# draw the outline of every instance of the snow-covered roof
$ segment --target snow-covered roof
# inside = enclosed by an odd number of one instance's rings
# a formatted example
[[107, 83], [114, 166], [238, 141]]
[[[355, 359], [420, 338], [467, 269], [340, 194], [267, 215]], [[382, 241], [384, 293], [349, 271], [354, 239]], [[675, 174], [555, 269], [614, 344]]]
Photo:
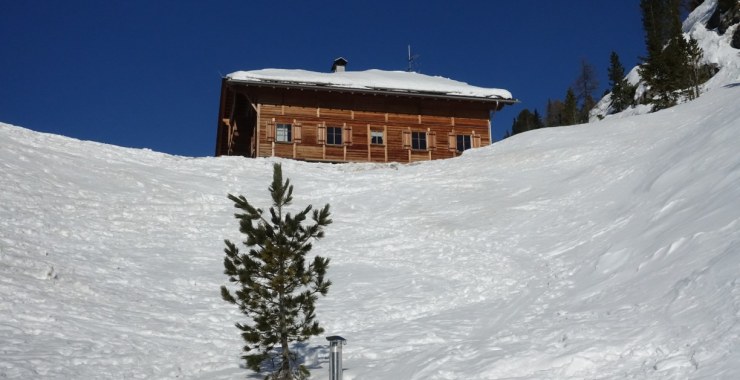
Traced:
[[326, 73], [301, 70], [273, 69], [262, 69], [250, 71], [237, 71], [226, 76], [227, 80], [237, 82], [282, 84], [287, 86], [316, 87], [344, 89], [354, 89], [360, 91], [372, 91], [432, 95], [447, 97], [474, 98], [484, 100], [502, 100], [515, 101], [509, 91], [502, 89], [477, 87], [466, 83], [438, 76], [432, 76], [411, 72], [375, 70]]

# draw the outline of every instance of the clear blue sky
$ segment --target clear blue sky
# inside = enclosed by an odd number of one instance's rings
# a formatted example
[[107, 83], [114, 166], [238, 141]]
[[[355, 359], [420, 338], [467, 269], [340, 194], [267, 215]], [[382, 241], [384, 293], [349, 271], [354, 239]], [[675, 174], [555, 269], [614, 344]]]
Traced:
[[523, 102], [496, 114], [493, 120], [494, 138], [502, 135], [521, 108], [538, 109], [543, 115], [548, 98], [563, 98], [568, 87], [575, 81], [581, 59], [589, 60], [600, 76], [599, 98], [608, 85], [606, 74], [611, 50], [616, 50], [628, 71], [645, 52], [638, 1], [573, 0], [569, 1], [522, 0], [498, 1], [264, 1], [116, 0], [22, 1], [0, 0], [0, 121], [36, 130], [123, 146], [145, 148], [186, 156], [210, 156], [214, 152], [220, 77], [236, 70], [280, 68], [328, 71], [334, 58], [342, 56], [349, 60], [348, 70], [405, 70], [408, 43], [419, 57], [418, 68], [423, 74], [443, 76], [484, 87], [505, 88]]

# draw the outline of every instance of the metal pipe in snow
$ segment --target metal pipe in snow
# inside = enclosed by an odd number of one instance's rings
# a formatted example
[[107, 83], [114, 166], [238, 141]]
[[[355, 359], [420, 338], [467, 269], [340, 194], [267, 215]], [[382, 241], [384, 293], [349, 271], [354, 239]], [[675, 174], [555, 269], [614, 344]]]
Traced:
[[342, 346], [346, 343], [346, 339], [339, 336], [331, 336], [326, 338], [330, 343], [330, 380], [342, 380], [343, 373], [342, 362]]

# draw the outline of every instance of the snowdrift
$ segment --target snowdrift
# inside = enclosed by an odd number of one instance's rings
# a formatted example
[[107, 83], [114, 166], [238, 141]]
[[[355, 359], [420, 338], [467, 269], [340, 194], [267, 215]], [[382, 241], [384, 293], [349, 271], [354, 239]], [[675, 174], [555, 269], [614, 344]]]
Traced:
[[[504, 379], [740, 378], [740, 106], [740, 82], [711, 91], [693, 102], [653, 114], [599, 122], [598, 127], [578, 126], [529, 132], [449, 160], [410, 165], [324, 164], [283, 161], [284, 172], [296, 186], [295, 206], [332, 204], [335, 222], [314, 250], [333, 259], [329, 274], [335, 285], [318, 305], [318, 317], [329, 335], [338, 334], [348, 339], [344, 357], [345, 379]], [[260, 378], [239, 367], [241, 341], [233, 324], [242, 317], [221, 299], [223, 238], [240, 240], [227, 192], [245, 194], [254, 204], [267, 206], [272, 160], [235, 158], [187, 158], [75, 140], [0, 123], [0, 377], [17, 379], [168, 378], [211, 379]], [[315, 379], [328, 379], [327, 342], [320, 336], [299, 347]]]

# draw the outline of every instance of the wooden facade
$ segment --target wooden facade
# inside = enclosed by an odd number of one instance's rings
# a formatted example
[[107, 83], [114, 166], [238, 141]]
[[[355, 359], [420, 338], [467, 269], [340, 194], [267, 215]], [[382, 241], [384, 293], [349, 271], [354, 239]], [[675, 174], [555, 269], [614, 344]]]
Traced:
[[268, 83], [237, 81], [224, 77], [222, 84], [215, 155], [240, 155], [250, 157], [266, 157], [275, 156], [310, 161], [341, 162], [398, 162], [402, 163], [456, 157], [463, 149], [491, 145], [490, 126], [491, 112], [517, 101], [510, 99], [480, 98], [392, 91], [347, 89], [328, 86], [312, 86], [276, 82]]

